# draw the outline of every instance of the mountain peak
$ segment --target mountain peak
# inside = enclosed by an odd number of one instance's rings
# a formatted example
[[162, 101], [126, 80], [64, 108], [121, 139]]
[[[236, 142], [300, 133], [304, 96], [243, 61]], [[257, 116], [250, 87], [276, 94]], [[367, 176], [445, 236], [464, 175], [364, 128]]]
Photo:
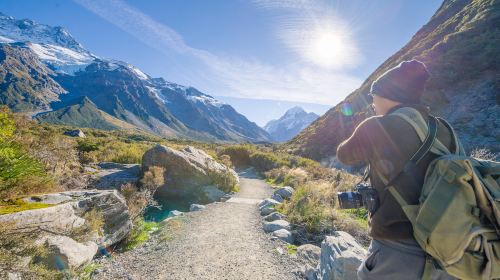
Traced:
[[302, 108], [298, 106], [295, 106], [286, 111], [282, 117], [277, 120], [273, 120], [267, 123], [264, 129], [272, 136], [274, 141], [282, 142], [287, 141], [291, 139], [299, 133], [306, 127], [314, 121], [320, 116], [312, 112], [308, 113]]
[[293, 107], [286, 111], [284, 115], [286, 116], [299, 114], [303, 113], [307, 113], [306, 112], [303, 108], [299, 106], [294, 106], [296, 107]]

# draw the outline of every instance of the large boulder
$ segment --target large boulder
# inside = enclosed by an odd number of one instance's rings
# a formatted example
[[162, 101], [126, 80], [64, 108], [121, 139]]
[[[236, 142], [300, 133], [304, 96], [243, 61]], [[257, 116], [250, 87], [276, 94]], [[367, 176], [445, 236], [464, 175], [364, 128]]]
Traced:
[[264, 217], [264, 220], [269, 222], [277, 220], [281, 220], [284, 219], [285, 215], [282, 214], [278, 212], [272, 212], [272, 213]]
[[0, 223], [10, 223], [14, 224], [12, 231], [17, 232], [50, 232], [57, 235], [66, 235], [85, 224], [85, 214], [91, 210], [95, 209], [102, 217], [104, 222], [102, 230], [103, 236], [95, 241], [105, 246], [114, 244], [122, 240], [128, 234], [132, 227], [127, 205], [123, 197], [115, 190], [88, 190], [84, 191], [72, 191], [28, 197], [23, 200], [29, 202], [38, 202], [53, 205], [45, 208], [23, 211], [4, 215], [0, 215]]
[[157, 166], [165, 168], [164, 178], [166, 184], [158, 189], [158, 195], [162, 196], [190, 194], [194, 191], [202, 193], [208, 198], [216, 196], [220, 196], [220, 193], [216, 194], [211, 188], [205, 186], [215, 186], [222, 190], [228, 191], [231, 186], [227, 186], [232, 182], [238, 182], [238, 176], [233, 170], [216, 161], [209, 155], [203, 151], [192, 147], [188, 147], [180, 151], [162, 145], [158, 145], [145, 152], [142, 159], [142, 170], [144, 171], [151, 166]]
[[77, 268], [91, 261], [97, 252], [98, 250], [98, 245], [92, 241], [88, 241], [84, 243], [80, 243], [67, 236], [50, 236], [45, 238], [44, 244], [48, 250], [47, 256], [46, 256], [44, 261], [50, 268], [61, 270]]
[[294, 192], [294, 189], [289, 186], [285, 186], [278, 189], [273, 193], [280, 196], [284, 199], [290, 199]]
[[305, 244], [297, 247], [297, 251], [296, 255], [299, 261], [303, 265], [301, 270], [305, 279], [310, 280], [317, 280], [317, 268], [319, 264], [321, 252], [321, 248], [317, 246], [310, 244]]
[[86, 137], [83, 131], [79, 129], [75, 129], [77, 130], [68, 130], [63, 133], [64, 135], [74, 137], [84, 138]]
[[366, 255], [366, 250], [358, 244], [352, 236], [345, 232], [337, 231], [331, 236], [326, 236], [321, 245], [321, 253], [319, 270], [318, 275], [318, 279], [325, 280], [353, 280], [357, 279], [357, 270]]
[[276, 231], [281, 229], [285, 229], [289, 231], [291, 228], [289, 222], [288, 222], [284, 220], [278, 220], [270, 222], [265, 222], [263, 226], [264, 231], [267, 233]]
[[259, 208], [268, 207], [275, 207], [277, 205], [281, 204], [281, 203], [273, 199], [269, 198], [263, 200], [258, 204]]
[[95, 180], [93, 186], [98, 189], [119, 189], [123, 185], [129, 183], [135, 184], [140, 178], [141, 168], [139, 164], [124, 164], [109, 162], [103, 162], [96, 165], [100, 168], [98, 170], [96, 169], [94, 174]]
[[272, 233], [273, 237], [275, 237], [287, 243], [291, 243], [290, 244], [294, 242], [294, 237], [292, 233], [288, 230], [286, 229], [280, 229], [273, 232]]

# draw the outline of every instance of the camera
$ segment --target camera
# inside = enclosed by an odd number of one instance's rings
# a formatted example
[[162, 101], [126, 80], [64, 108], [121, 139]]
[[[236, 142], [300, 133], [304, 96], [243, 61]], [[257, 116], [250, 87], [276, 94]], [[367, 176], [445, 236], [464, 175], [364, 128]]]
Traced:
[[377, 190], [375, 189], [369, 184], [365, 182], [362, 182], [355, 186], [354, 191], [344, 192], [339, 192], [338, 195], [339, 207], [342, 209], [355, 209], [359, 208], [364, 207], [372, 214], [376, 211], [379, 206], [379, 199]]

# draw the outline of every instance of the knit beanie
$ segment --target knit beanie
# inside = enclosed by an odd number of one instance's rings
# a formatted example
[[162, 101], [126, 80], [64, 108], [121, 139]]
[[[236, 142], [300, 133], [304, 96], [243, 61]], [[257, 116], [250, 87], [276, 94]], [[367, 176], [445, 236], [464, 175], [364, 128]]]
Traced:
[[370, 93], [382, 97], [398, 102], [406, 104], [414, 104], [419, 103], [424, 90], [425, 84], [429, 77], [430, 76], [424, 63], [416, 60], [402, 61], [400, 64], [381, 75], [377, 80], [372, 83]]

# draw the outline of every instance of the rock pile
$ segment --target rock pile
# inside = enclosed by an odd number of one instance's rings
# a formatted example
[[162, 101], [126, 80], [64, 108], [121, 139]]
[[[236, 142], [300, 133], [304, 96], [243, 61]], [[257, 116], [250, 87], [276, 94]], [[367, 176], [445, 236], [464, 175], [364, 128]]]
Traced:
[[[36, 202], [54, 205], [45, 208], [22, 211], [10, 214], [0, 215], [0, 224], [5, 223], [14, 225], [8, 230], [12, 233], [38, 233], [43, 234], [35, 243], [46, 246], [48, 253], [47, 257], [44, 261], [50, 266], [62, 269], [79, 267], [89, 262], [98, 251], [98, 246], [107, 247], [117, 243], [126, 237], [132, 227], [127, 205], [123, 197], [115, 190], [90, 190], [86, 191], [70, 191], [23, 198], [28, 203]], [[93, 209], [102, 221], [102, 227], [98, 230], [101, 234], [94, 232], [87, 233], [83, 238], [87, 242], [78, 242], [67, 236], [91, 222], [86, 214]]]

